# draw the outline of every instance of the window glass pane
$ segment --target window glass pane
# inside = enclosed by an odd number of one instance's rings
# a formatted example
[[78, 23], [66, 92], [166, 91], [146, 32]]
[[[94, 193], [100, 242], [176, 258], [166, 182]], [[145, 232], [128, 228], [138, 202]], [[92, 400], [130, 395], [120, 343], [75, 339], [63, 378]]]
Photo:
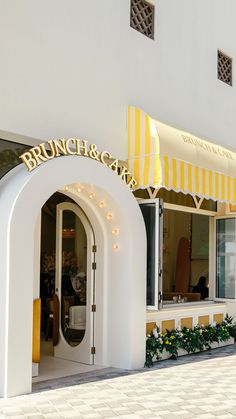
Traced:
[[86, 324], [86, 292], [87, 288], [86, 279], [87, 274], [86, 270], [87, 266], [87, 243], [86, 234], [83, 225], [75, 213], [69, 210], [65, 210], [63, 213], [62, 249], [62, 286], [61, 290], [62, 298], [61, 323], [63, 334], [68, 343], [72, 346], [76, 346], [82, 341], [85, 334]]
[[236, 265], [235, 261], [236, 249], [235, 220], [234, 217], [233, 219], [223, 219], [217, 220], [216, 252], [216, 297], [220, 298], [235, 299], [235, 285]]
[[29, 149], [30, 147], [26, 145], [0, 139], [0, 178], [4, 176], [7, 172], [22, 162], [19, 158], [19, 156]]
[[208, 299], [209, 293], [208, 285], [209, 267], [209, 216], [198, 214], [192, 214], [187, 212], [164, 209], [163, 249], [163, 305], [178, 302], [183, 303]]
[[147, 287], [146, 302], [147, 306], [155, 306], [155, 265], [156, 259], [155, 255], [156, 249], [156, 244], [155, 240], [156, 232], [155, 234], [156, 226], [156, 211], [155, 204], [141, 204], [140, 206], [143, 215], [146, 228], [147, 240]]

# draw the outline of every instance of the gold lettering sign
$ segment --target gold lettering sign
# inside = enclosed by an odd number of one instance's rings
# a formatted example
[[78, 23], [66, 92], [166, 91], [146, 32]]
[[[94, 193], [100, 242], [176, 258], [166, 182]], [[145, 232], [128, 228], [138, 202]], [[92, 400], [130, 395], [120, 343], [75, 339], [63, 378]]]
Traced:
[[20, 158], [30, 172], [40, 165], [42, 163], [57, 157], [70, 155], [87, 157], [100, 162], [111, 169], [113, 171], [128, 185], [130, 189], [133, 189], [137, 183], [134, 178], [128, 170], [118, 159], [114, 159], [108, 151], [99, 152], [95, 143], [89, 145], [87, 141], [74, 138], [70, 138], [68, 139], [51, 140], [47, 142], [37, 145], [21, 155]]
[[232, 153], [228, 150], [223, 148], [223, 147], [204, 141], [200, 139], [199, 138], [181, 134], [181, 136], [184, 142], [199, 147], [208, 152], [211, 153], [215, 154], [221, 157], [223, 157], [227, 159], [234, 160], [233, 153]]

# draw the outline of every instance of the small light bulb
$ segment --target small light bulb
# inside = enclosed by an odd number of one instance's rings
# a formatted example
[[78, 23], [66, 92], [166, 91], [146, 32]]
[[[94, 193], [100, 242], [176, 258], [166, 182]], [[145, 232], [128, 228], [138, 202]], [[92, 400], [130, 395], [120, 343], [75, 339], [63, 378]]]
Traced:
[[102, 200], [99, 204], [99, 208], [103, 208], [104, 206], [104, 202]]
[[77, 188], [77, 192], [81, 193], [79, 192], [81, 192], [81, 188], [79, 188], [81, 187]]
[[68, 189], [68, 186], [65, 186], [65, 190], [68, 191], [69, 187]]
[[93, 198], [95, 194], [94, 193], [90, 193], [89, 196], [90, 199], [94, 199]]
[[106, 217], [108, 219], [106, 220], [111, 220], [113, 216], [112, 215], [111, 213], [108, 213]]
[[118, 244], [114, 244], [113, 246], [113, 250], [118, 250], [119, 249], [119, 245]]
[[119, 231], [117, 228], [113, 228], [112, 231], [113, 236], [114, 235], [118, 235]]

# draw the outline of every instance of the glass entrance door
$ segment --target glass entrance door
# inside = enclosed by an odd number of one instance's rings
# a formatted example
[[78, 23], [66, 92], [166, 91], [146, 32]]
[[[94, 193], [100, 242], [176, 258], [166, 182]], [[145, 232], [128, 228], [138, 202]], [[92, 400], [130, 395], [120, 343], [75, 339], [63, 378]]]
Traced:
[[89, 364], [94, 363], [94, 346], [93, 337], [94, 309], [94, 290], [95, 270], [93, 270], [95, 255], [94, 251], [95, 247], [94, 235], [90, 224], [87, 218], [83, 212], [76, 204], [65, 202], [57, 205], [56, 238], [56, 292], [58, 296], [60, 304], [60, 311], [59, 320], [60, 324], [59, 331], [60, 336], [58, 344], [55, 348], [55, 356], [62, 357], [66, 359]]

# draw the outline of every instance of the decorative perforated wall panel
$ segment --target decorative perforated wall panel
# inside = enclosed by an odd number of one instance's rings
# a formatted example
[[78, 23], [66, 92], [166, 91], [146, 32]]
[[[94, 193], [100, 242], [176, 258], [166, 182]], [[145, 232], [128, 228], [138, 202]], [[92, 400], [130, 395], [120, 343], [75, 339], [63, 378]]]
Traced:
[[130, 21], [130, 26], [148, 37], [152, 39], [154, 39], [154, 5], [151, 4], [145, 0], [131, 0]]
[[222, 52], [223, 51], [218, 50], [217, 54], [218, 58], [217, 75], [218, 79], [222, 81], [227, 84], [232, 86], [232, 58], [231, 58]]

